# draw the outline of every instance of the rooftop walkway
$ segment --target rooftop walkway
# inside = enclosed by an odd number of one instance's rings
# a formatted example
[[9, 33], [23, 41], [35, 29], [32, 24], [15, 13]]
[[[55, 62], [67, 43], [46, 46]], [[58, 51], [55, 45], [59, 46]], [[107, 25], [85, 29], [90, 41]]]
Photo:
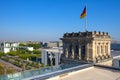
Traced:
[[61, 75], [52, 78], [46, 79], [49, 80], [120, 80], [120, 70], [113, 69], [100, 67], [90, 67], [85, 69], [84, 69], [69, 73], [62, 76], [59, 76]]

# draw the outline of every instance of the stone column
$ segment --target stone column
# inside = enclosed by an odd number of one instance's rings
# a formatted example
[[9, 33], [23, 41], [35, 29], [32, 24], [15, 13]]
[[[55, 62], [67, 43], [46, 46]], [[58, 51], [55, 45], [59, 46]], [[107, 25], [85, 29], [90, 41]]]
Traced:
[[79, 52], [78, 59], [81, 60], [81, 45], [79, 43]]
[[107, 42], [105, 45], [105, 56], [107, 59], [108, 51]]
[[102, 56], [101, 51], [101, 45], [99, 43], [99, 56], [101, 57]]
[[105, 43], [105, 55], [107, 54], [107, 48], [106, 47], [107, 47]]
[[104, 43], [102, 47], [103, 49], [103, 57], [105, 54], [105, 47]]
[[98, 42], [97, 47], [97, 57], [96, 55], [97, 61], [99, 61], [100, 57], [100, 46]]
[[92, 46], [92, 56], [93, 62], [96, 62], [96, 58], [98, 57], [97, 50], [97, 42], [95, 41], [93, 41]]
[[108, 56], [111, 57], [110, 50], [110, 40], [108, 43]]
[[72, 55], [71, 56], [73, 60], [74, 58], [74, 48], [72, 48]]
[[106, 54], [105, 49], [105, 44], [104, 42], [103, 49], [103, 53], [104, 59]]
[[100, 45], [101, 44], [97, 43], [97, 54], [96, 57], [98, 62], [100, 58], [100, 51], [101, 53], [100, 49], [101, 51]]
[[97, 45], [97, 58], [99, 55], [99, 45]]
[[104, 58], [104, 45], [102, 43], [101, 48], [101, 56], [103, 60]]
[[99, 50], [100, 56], [102, 56], [101, 49], [101, 45], [99, 45]]
[[68, 57], [68, 48], [65, 49], [65, 55], [67, 59]]
[[74, 59], [74, 46], [72, 46], [72, 51], [71, 58]]
[[97, 49], [98, 43], [96, 41], [95, 48], [95, 55], [96, 59], [98, 56], [98, 47]]
[[89, 58], [89, 43], [87, 43], [86, 48], [86, 59], [88, 62]]

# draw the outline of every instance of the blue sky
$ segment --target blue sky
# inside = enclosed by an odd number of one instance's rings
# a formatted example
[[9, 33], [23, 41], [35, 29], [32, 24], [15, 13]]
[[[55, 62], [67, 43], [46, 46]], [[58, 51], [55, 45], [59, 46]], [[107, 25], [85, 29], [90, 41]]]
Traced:
[[0, 0], [0, 40], [15, 41], [48, 41], [59, 40], [59, 38], [61, 38], [65, 32], [77, 32], [81, 31], [81, 32], [85, 31], [85, 19], [86, 18], [82, 19], [79, 18], [84, 8], [86, 3], [87, 3], [87, 13], [88, 27], [88, 31], [100, 31], [109, 32], [112, 38], [119, 40], [120, 40], [120, 0]]

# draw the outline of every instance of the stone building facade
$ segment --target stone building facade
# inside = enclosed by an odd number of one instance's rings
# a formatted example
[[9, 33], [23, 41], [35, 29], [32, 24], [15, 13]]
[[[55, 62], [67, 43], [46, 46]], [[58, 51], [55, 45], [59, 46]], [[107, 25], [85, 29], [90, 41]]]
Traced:
[[110, 36], [108, 33], [109, 32], [97, 32], [95, 31], [91, 32], [85, 31], [87, 32], [69, 33], [65, 33], [62, 39], [61, 37], [62, 42], [63, 40], [63, 52], [62, 59], [72, 60], [85, 61], [92, 62], [96, 62], [103, 61], [103, 60], [111, 58], [110, 51], [110, 45], [111, 41]]

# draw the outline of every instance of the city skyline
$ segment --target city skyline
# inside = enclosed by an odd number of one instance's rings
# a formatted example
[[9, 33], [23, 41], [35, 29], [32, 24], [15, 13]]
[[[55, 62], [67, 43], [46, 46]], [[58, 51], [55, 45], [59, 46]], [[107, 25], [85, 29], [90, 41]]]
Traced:
[[81, 32], [85, 31], [85, 18], [81, 19], [80, 20], [80, 15], [82, 12], [87, 2], [87, 7], [88, 31], [95, 31], [109, 32], [109, 33], [113, 39], [120, 40], [119, 34], [120, 34], [119, 30], [120, 28], [120, 22], [119, 24], [120, 18], [120, 14], [119, 16], [120, 10], [119, 11], [120, 5], [119, 6], [120, 1], [118, 0], [72, 0], [27, 0], [0, 0], [0, 29], [1, 27], [0, 36], [0, 40], [15, 41], [50, 41], [54, 40], [55, 41], [62, 37], [65, 32]]

